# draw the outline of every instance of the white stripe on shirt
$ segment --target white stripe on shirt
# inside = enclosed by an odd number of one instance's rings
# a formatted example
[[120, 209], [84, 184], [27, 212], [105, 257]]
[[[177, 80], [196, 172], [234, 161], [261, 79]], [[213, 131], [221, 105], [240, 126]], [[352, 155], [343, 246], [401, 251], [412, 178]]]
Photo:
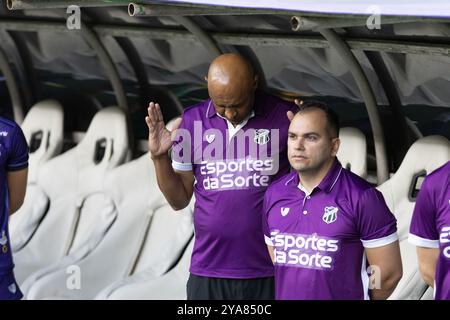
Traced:
[[398, 237], [397, 232], [395, 232], [390, 235], [382, 238], [369, 240], [361, 240], [362, 243], [365, 248], [375, 248], [384, 246], [394, 242], [398, 240]]
[[439, 248], [439, 240], [435, 240], [423, 238], [418, 236], [411, 233], [410, 233], [407, 241], [416, 246], [430, 248]]

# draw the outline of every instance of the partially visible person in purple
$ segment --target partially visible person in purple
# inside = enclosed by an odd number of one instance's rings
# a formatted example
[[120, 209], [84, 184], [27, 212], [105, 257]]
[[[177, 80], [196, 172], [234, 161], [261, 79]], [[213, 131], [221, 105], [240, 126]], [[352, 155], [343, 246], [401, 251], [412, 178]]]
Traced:
[[265, 194], [263, 224], [265, 239], [275, 267], [276, 299], [296, 300], [329, 299], [387, 299], [395, 288], [402, 275], [402, 267], [395, 218], [388, 208], [381, 193], [364, 180], [342, 167], [336, 156], [340, 144], [339, 135], [339, 121], [337, 116], [326, 104], [316, 101], [309, 101], [302, 104], [297, 115], [290, 114], [291, 122], [288, 135], [288, 158], [294, 171], [271, 184]]
[[425, 179], [420, 189], [413, 214], [410, 230], [409, 240], [412, 244], [416, 245], [420, 271], [425, 282], [434, 288], [434, 298], [437, 300], [450, 300], [450, 160], [446, 164], [429, 174]]
[[0, 117], [0, 182], [2, 185], [0, 189], [0, 300], [20, 300], [23, 296], [15, 280], [13, 272], [14, 267], [9, 238], [8, 225], [9, 217], [20, 208], [24, 200], [26, 190], [28, 171], [28, 146], [22, 131], [18, 125], [12, 121]]
[[[298, 106], [258, 90], [258, 77], [247, 60], [236, 54], [224, 54], [216, 58], [211, 64], [206, 78], [210, 99], [185, 109], [182, 118], [173, 125], [173, 133], [166, 129], [159, 105], [151, 102], [146, 120], [149, 130], [149, 149], [155, 168], [159, 187], [171, 206], [176, 210], [186, 208], [195, 194], [194, 222], [195, 240], [187, 289], [187, 299], [274, 299], [273, 266], [263, 241], [263, 233], [261, 229], [262, 207], [264, 193], [271, 181], [289, 172], [290, 168], [287, 158], [287, 131], [289, 124], [287, 112], [298, 111]], [[167, 155], [173, 144], [172, 159]]]

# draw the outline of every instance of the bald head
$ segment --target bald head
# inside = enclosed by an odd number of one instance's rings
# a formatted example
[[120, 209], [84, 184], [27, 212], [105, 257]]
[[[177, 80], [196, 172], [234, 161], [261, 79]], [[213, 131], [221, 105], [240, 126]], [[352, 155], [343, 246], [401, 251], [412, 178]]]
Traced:
[[237, 54], [223, 54], [214, 59], [209, 68], [208, 74], [206, 78], [208, 85], [208, 89], [209, 95], [213, 101], [217, 112], [234, 124], [242, 122], [246, 116], [250, 113], [253, 107], [254, 95], [257, 86], [258, 80], [250, 63], [243, 57]]
[[219, 56], [215, 59], [212, 62], [209, 69], [207, 79], [209, 85], [235, 86], [234, 87], [251, 85], [255, 76], [252, 66], [245, 58], [240, 55], [230, 53], [232, 54], [224, 54]]

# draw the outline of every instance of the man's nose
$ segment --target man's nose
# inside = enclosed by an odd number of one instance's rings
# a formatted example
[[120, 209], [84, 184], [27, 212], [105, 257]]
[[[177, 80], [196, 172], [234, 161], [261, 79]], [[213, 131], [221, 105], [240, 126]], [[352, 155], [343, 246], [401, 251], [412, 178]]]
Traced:
[[232, 120], [236, 118], [237, 112], [235, 110], [231, 109], [226, 109], [225, 112], [225, 117], [230, 120]]
[[304, 139], [302, 138], [298, 138], [295, 144], [295, 148], [299, 150], [303, 150], [305, 149], [304, 146]]

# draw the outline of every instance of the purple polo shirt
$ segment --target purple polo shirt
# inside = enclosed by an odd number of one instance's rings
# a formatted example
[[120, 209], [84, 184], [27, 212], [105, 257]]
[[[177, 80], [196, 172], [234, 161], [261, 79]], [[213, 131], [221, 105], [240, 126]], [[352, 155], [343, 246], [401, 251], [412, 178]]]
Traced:
[[427, 248], [439, 248], [440, 253], [438, 258], [435, 275], [435, 289], [434, 296], [436, 300], [450, 300], [450, 160], [446, 164], [429, 174], [425, 179], [422, 185], [416, 202], [411, 224], [410, 229], [409, 241], [414, 245]]
[[8, 227], [8, 193], [7, 176], [8, 172], [20, 170], [28, 167], [28, 147], [24, 136], [17, 124], [4, 118], [0, 118], [0, 179], [2, 186], [0, 190], [0, 299], [20, 299], [22, 295], [16, 283], [12, 272], [14, 267], [13, 262], [10, 245]]
[[324, 179], [309, 195], [299, 182], [298, 172], [292, 172], [271, 185], [265, 193], [263, 227], [267, 245], [274, 246], [275, 260], [275, 271], [276, 299], [369, 299], [369, 282], [364, 248], [373, 248], [386, 245], [397, 240], [396, 219], [386, 205], [382, 194], [361, 178], [346, 169], [336, 160]]
[[262, 92], [256, 92], [252, 115], [239, 126], [235, 128], [225, 119], [216, 114], [214, 106], [210, 99], [186, 109], [174, 143], [172, 154], [173, 167], [177, 170], [193, 170], [195, 178], [194, 191], [195, 198], [194, 217], [195, 240], [190, 269], [191, 273], [200, 276], [223, 278], [246, 279], [273, 276], [273, 266], [263, 241], [263, 234], [261, 227], [263, 197], [268, 185], [275, 179], [289, 172], [290, 166], [287, 157], [287, 137], [289, 122], [286, 115], [287, 110], [298, 111], [297, 106]]

